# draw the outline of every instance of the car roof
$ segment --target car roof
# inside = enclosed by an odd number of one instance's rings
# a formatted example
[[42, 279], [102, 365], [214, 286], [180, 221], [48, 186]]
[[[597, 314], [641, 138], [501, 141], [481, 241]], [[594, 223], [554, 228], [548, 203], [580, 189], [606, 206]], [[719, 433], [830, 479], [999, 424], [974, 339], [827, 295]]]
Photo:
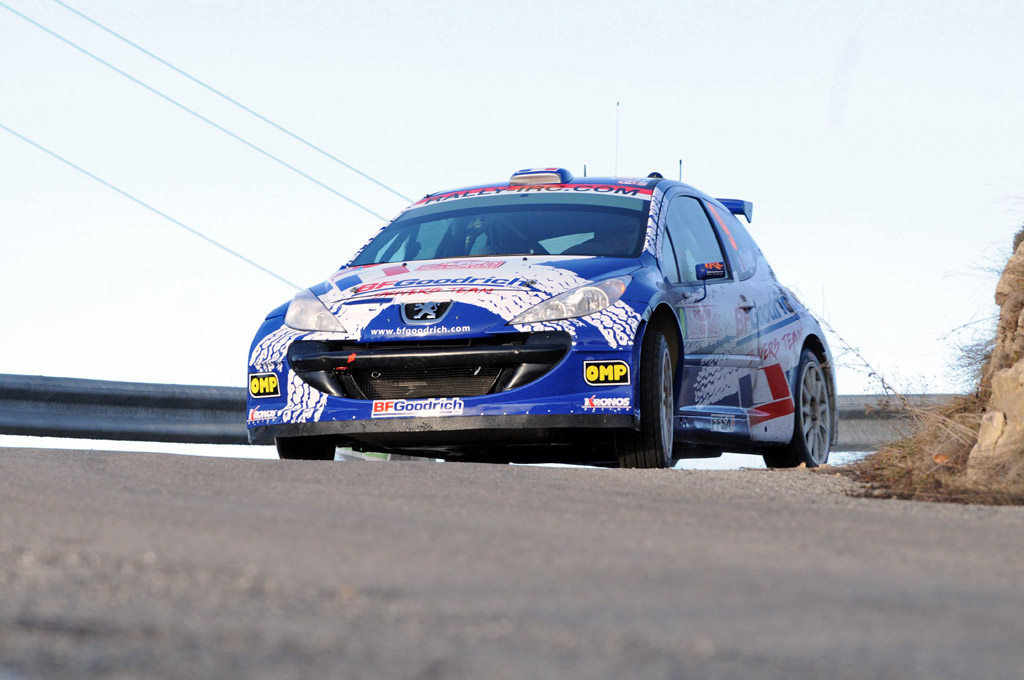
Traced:
[[[659, 185], [665, 192], [671, 188], [681, 188], [703, 197], [711, 197], [696, 188], [681, 182], [666, 179], [662, 177], [626, 177], [592, 176], [590, 177], [572, 177], [557, 183], [563, 186], [570, 185], [585, 186], [589, 185], [602, 186], [635, 187], [652, 190]], [[414, 203], [418, 205], [431, 199], [451, 194], [472, 193], [489, 189], [495, 189], [508, 188], [513, 190], [521, 189], [525, 186], [543, 186], [551, 183], [525, 184], [512, 182], [511, 179], [446, 189], [433, 192], [425, 195]]]

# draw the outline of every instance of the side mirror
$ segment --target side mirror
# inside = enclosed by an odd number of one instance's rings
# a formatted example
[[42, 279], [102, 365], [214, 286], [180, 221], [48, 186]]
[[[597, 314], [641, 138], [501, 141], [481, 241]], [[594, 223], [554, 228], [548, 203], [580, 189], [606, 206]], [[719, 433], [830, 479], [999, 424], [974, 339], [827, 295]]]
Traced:
[[703, 294], [701, 298], [692, 300], [693, 303], [700, 302], [707, 298], [707, 280], [712, 279], [724, 279], [727, 275], [724, 262], [709, 262], [695, 265], [695, 270], [696, 280], [703, 282]]
[[724, 262], [709, 262], [695, 265], [695, 272], [697, 281], [704, 281], [714, 279], [721, 279], [726, 278], [727, 274], [725, 267]]

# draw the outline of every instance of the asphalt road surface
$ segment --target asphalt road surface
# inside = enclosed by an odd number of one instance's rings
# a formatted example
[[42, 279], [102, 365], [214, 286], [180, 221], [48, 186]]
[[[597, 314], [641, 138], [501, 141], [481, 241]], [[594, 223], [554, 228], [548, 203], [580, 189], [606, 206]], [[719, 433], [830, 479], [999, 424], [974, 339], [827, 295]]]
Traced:
[[521, 467], [417, 462], [315, 463], [206, 458], [138, 453], [100, 453], [0, 449], [0, 680], [48, 678], [376, 678], [399, 679], [466, 678], [815, 678], [1021, 679], [1024, 675], [1024, 509], [953, 506], [850, 498], [849, 482], [826, 471], [646, 471]]

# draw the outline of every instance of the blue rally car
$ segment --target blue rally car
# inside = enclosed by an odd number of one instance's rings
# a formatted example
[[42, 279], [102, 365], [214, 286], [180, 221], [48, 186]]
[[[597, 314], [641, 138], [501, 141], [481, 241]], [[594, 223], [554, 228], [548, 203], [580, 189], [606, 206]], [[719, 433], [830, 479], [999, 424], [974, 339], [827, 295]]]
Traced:
[[275, 440], [281, 459], [333, 459], [336, 447], [457, 460], [508, 462], [582, 462], [652, 468], [669, 466], [678, 458], [718, 456], [723, 450], [761, 454], [769, 467], [824, 464], [836, 439], [835, 380], [825, 336], [806, 308], [780, 283], [736, 214], [752, 219], [749, 202], [712, 198], [687, 185], [662, 178], [576, 178], [562, 168], [517, 171], [508, 181], [431, 194], [405, 210], [368, 242], [342, 270], [269, 313], [256, 335], [249, 354], [248, 428], [251, 441]]

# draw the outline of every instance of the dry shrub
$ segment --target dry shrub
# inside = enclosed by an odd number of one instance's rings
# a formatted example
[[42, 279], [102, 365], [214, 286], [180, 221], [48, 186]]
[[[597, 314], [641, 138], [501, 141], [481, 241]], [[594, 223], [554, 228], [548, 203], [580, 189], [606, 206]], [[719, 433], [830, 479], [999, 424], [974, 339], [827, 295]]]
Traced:
[[997, 318], [983, 320], [986, 327], [984, 331], [979, 331], [971, 338], [960, 342], [957, 346], [955, 358], [950, 362], [950, 368], [952, 372], [959, 380], [962, 385], [973, 385], [981, 398], [987, 401], [991, 393], [991, 384], [984, 379], [985, 368], [989, 363], [996, 344], [995, 338]]
[[869, 496], [934, 501], [997, 504], [1024, 504], [1024, 485], [995, 485], [968, 481], [965, 474], [968, 457], [976, 439], [986, 402], [977, 393], [958, 397], [939, 407], [927, 409], [904, 404], [904, 408], [912, 421], [912, 433], [907, 438], [886, 444], [880, 451], [848, 467], [847, 473], [868, 486]]

